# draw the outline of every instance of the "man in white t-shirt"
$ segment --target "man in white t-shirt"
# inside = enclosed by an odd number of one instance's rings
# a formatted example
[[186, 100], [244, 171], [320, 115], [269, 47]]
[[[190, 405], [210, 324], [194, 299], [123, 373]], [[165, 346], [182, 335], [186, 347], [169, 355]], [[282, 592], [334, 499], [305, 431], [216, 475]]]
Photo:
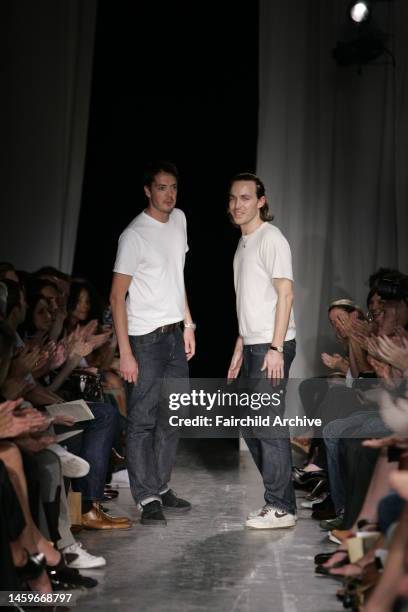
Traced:
[[176, 496], [168, 486], [176, 454], [178, 439], [177, 430], [169, 428], [165, 418], [160, 418], [160, 379], [188, 378], [188, 362], [195, 354], [195, 325], [192, 320], [184, 287], [184, 271], [185, 255], [188, 249], [185, 214], [175, 207], [177, 194], [178, 172], [175, 166], [168, 162], [160, 162], [147, 169], [144, 179], [144, 191], [148, 201], [148, 207], [134, 219], [120, 236], [114, 271], [110, 302], [120, 351], [120, 370], [122, 378], [128, 382], [128, 418], [126, 452], [131, 491], [136, 503], [142, 506], [141, 524], [167, 524], [163, 511], [184, 512], [191, 509], [190, 503]]
[[[295, 326], [292, 306], [293, 302], [293, 278], [290, 246], [280, 230], [269, 222], [272, 218], [268, 211], [264, 185], [256, 175], [244, 173], [236, 176], [231, 180], [229, 194], [229, 213], [234, 224], [241, 229], [241, 236], [234, 258], [234, 279], [239, 333], [228, 373], [228, 379], [236, 378], [242, 368], [241, 375], [249, 379], [269, 378], [278, 381], [288, 377], [290, 365], [296, 353]], [[249, 513], [246, 525], [253, 528], [277, 528], [294, 526], [296, 522], [296, 501], [292, 481], [292, 468], [289, 432], [283, 429], [273, 438], [255, 433], [245, 438], [253, 458], [262, 476], [265, 489], [265, 504], [262, 509]]]

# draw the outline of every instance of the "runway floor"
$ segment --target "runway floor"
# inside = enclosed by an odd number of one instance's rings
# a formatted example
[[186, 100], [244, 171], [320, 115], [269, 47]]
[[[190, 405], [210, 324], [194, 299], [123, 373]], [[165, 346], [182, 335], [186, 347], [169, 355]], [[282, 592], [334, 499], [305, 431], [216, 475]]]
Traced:
[[79, 538], [91, 553], [104, 555], [108, 561], [105, 568], [83, 572], [98, 579], [99, 585], [79, 597], [75, 611], [102, 610], [165, 612], [195, 611], [210, 612], [331, 612], [343, 609], [335, 597], [336, 583], [332, 580], [314, 575], [313, 557], [317, 552], [334, 549], [316, 522], [310, 519], [310, 511], [299, 509], [298, 525], [293, 529], [271, 530], [251, 530], [243, 527], [247, 512], [263, 505], [261, 481], [248, 452], [234, 452], [220, 441], [205, 440], [193, 450], [183, 443], [173, 475], [172, 486], [179, 495], [192, 501], [193, 509], [183, 516], [169, 517], [167, 527], [146, 527], [139, 524], [139, 513], [127, 488], [121, 488], [119, 498], [108, 506], [129, 515], [135, 522], [133, 530], [101, 532], [81, 531]]

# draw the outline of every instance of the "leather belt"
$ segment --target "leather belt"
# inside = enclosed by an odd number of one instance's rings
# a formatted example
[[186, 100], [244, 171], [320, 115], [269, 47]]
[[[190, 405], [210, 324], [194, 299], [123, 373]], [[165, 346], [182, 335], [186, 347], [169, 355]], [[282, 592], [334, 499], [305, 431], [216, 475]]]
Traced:
[[177, 322], [175, 323], [174, 323], [162, 326], [154, 330], [152, 333], [157, 333], [155, 332], [163, 333], [163, 334], [172, 332], [179, 328], [181, 324], [181, 322]]

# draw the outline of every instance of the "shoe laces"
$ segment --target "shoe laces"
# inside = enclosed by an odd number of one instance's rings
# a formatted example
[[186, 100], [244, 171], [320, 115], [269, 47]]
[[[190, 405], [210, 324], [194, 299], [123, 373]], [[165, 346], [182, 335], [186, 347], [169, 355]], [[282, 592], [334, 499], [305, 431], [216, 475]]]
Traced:
[[[265, 505], [262, 509], [262, 510], [259, 516], [266, 516], [270, 513], [275, 512], [275, 514], [276, 518], [281, 518], [282, 516], [287, 514], [287, 512], [274, 507], [274, 506], [269, 505]], [[281, 516], [278, 516], [276, 513], [280, 513]]]
[[85, 550], [83, 547], [82, 543], [81, 543], [77, 541], [75, 543], [69, 546], [64, 549], [64, 552], [73, 553], [77, 552], [80, 548], [81, 549], [80, 551], [84, 552]]
[[265, 516], [269, 513], [273, 511], [274, 509], [272, 506], [268, 505], [264, 505], [259, 514], [259, 516]]

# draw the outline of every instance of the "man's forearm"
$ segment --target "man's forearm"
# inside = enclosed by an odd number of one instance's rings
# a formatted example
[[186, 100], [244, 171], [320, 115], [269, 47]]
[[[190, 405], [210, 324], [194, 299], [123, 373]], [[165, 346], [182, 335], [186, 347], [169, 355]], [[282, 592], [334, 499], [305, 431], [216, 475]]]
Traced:
[[121, 356], [131, 353], [131, 349], [129, 341], [127, 316], [125, 300], [114, 297], [112, 297], [111, 300], [112, 315], [116, 334], [118, 342], [119, 352]]
[[241, 335], [238, 335], [235, 345], [234, 350], [234, 352], [239, 352], [243, 350], [243, 339]]
[[289, 293], [285, 293], [283, 294], [278, 294], [278, 299], [275, 314], [275, 323], [274, 332], [272, 340], [272, 344], [275, 346], [282, 346], [285, 340], [286, 335], [289, 323], [290, 316], [293, 303], [293, 294]]
[[188, 301], [187, 294], [185, 291], [185, 302], [184, 319], [184, 323], [192, 323], [193, 321], [192, 316], [190, 311]]

